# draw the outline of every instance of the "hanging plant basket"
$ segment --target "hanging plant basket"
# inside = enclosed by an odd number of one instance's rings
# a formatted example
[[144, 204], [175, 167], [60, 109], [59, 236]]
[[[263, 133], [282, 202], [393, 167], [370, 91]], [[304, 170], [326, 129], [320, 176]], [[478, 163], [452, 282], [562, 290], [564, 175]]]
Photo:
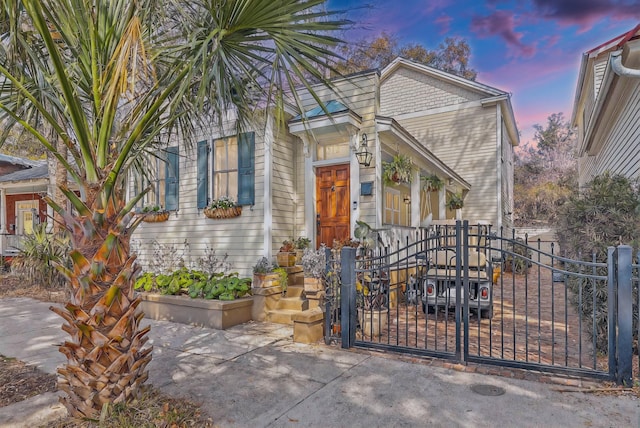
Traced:
[[242, 206], [236, 206], [235, 207], [223, 208], [206, 208], [203, 210], [204, 214], [207, 218], [214, 219], [223, 219], [237, 217], [241, 215], [242, 211]]
[[168, 220], [170, 214], [169, 211], [154, 211], [150, 212], [142, 213], [142, 220], [149, 223], [164, 222]]

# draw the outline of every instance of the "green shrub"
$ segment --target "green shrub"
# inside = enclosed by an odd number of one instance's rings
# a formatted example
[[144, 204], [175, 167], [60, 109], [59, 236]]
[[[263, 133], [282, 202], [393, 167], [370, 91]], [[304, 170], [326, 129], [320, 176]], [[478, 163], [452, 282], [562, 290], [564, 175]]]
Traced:
[[11, 271], [30, 284], [39, 283], [46, 288], [60, 288], [66, 284], [66, 278], [57, 270], [56, 265], [68, 267], [69, 263], [70, 239], [66, 233], [50, 234], [46, 232], [47, 222], [33, 226], [33, 233], [25, 236], [21, 250], [11, 263]]
[[[640, 194], [637, 183], [622, 176], [605, 173], [594, 178], [586, 187], [582, 194], [573, 196], [562, 207], [558, 218], [557, 237], [561, 250], [559, 254], [570, 259], [592, 261], [594, 257], [597, 262], [607, 263], [607, 247], [623, 244], [632, 246], [635, 253], [638, 249], [640, 241]], [[581, 315], [590, 322], [586, 324], [593, 334], [592, 316], [596, 318], [597, 349], [603, 352], [607, 350], [607, 285], [605, 281], [587, 281], [569, 276], [568, 285], [572, 293], [571, 300], [576, 308], [581, 308]], [[637, 336], [637, 284], [634, 284], [633, 296], [634, 308], [634, 336]], [[581, 267], [569, 263], [565, 268], [569, 271], [579, 271]], [[596, 273], [600, 275], [606, 275], [606, 269], [598, 269]], [[578, 296], [582, 293], [581, 302]]]
[[250, 278], [239, 278], [238, 273], [233, 273], [229, 274], [219, 273], [208, 274], [204, 272], [195, 270], [189, 270], [185, 268], [181, 268], [169, 274], [160, 274], [156, 275], [150, 272], [147, 272], [139, 276], [134, 287], [136, 290], [153, 291], [163, 294], [174, 295], [186, 294], [193, 298], [217, 299], [222, 300], [233, 300], [249, 293], [250, 289]]

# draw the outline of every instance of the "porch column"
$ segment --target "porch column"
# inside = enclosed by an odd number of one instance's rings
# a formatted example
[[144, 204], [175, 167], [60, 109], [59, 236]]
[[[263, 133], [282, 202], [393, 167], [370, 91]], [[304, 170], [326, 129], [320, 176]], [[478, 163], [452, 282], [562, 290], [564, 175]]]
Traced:
[[416, 228], [420, 226], [421, 220], [421, 210], [420, 191], [421, 185], [420, 176], [420, 172], [417, 168], [413, 173], [413, 176], [410, 190], [411, 204], [410, 223], [412, 227]]
[[349, 153], [350, 165], [350, 207], [351, 212], [350, 221], [350, 232], [349, 236], [352, 237], [356, 226], [356, 220], [360, 218], [360, 200], [359, 196], [360, 186], [360, 166], [354, 152], [358, 151], [358, 143], [360, 140], [361, 133], [357, 132], [350, 132], [350, 149]]
[[443, 188], [439, 191], [438, 202], [439, 219], [443, 220], [446, 219], [446, 190], [444, 185]]
[[313, 245], [316, 245], [316, 241], [317, 233], [315, 229], [315, 218], [314, 214], [315, 210], [315, 174], [313, 168], [313, 160], [309, 146], [311, 143], [306, 135], [301, 135], [300, 138], [302, 139], [304, 146], [304, 168], [305, 174], [311, 174], [305, 177], [304, 186], [305, 199], [304, 206], [304, 223], [306, 236], [311, 239]]
[[6, 190], [4, 189], [0, 189], [0, 234], [6, 234], [7, 232], [6, 221], [7, 221], [6, 212]]

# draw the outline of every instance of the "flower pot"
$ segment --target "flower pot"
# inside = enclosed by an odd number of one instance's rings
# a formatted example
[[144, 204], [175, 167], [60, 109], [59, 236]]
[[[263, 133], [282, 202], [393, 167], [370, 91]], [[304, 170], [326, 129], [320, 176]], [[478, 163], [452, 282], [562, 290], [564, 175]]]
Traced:
[[143, 216], [142, 219], [145, 222], [153, 223], [156, 222], [163, 222], [168, 220], [170, 212], [166, 211], [152, 211], [150, 212], [140, 214]]
[[302, 263], [302, 258], [304, 254], [304, 249], [297, 249], [295, 250], [296, 258], [295, 264], [297, 265], [301, 265]]
[[382, 309], [367, 310], [361, 309], [358, 310], [359, 320], [364, 336], [369, 337], [379, 337], [387, 327], [388, 315], [388, 311], [387, 307]]
[[280, 285], [280, 276], [276, 273], [270, 273], [266, 274], [254, 274], [253, 276], [252, 287], [259, 288], [265, 288], [272, 287]]
[[241, 215], [242, 211], [242, 206], [237, 206], [236, 207], [222, 208], [204, 208], [203, 212], [206, 217], [212, 219], [223, 219], [236, 217]]
[[295, 265], [296, 259], [296, 253], [284, 252], [279, 252], [276, 257], [277, 257], [277, 264], [281, 267], [291, 267]]

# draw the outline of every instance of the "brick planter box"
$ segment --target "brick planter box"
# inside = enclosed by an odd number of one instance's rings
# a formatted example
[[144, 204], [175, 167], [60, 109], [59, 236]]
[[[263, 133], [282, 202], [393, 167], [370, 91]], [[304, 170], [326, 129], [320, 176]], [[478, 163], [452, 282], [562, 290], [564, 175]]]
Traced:
[[145, 293], [141, 293], [142, 299], [141, 307], [148, 319], [163, 320], [217, 329], [226, 329], [236, 325], [244, 323], [252, 319], [253, 296], [245, 297], [231, 301], [209, 300], [203, 299], [193, 299], [187, 296], [179, 296]]

